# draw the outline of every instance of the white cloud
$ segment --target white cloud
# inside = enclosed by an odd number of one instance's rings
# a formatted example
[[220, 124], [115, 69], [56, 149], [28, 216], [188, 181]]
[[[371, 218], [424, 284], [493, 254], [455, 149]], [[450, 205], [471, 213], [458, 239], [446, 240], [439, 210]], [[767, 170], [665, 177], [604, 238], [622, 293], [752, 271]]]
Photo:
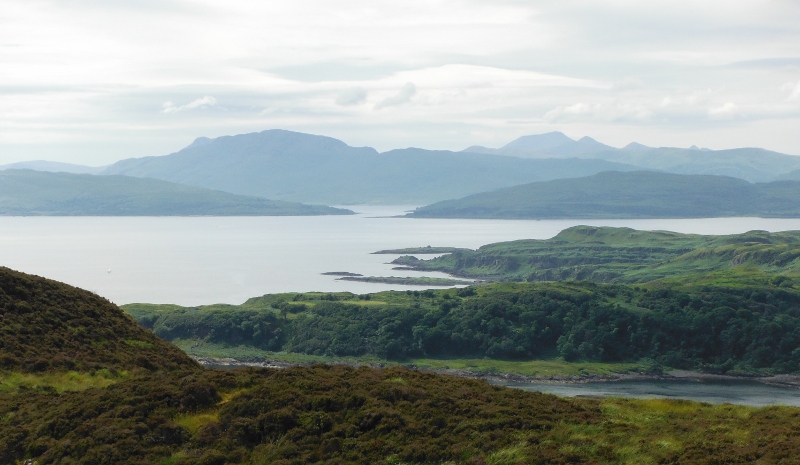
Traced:
[[369, 93], [362, 87], [354, 87], [340, 92], [335, 101], [336, 104], [342, 106], [351, 106], [360, 104], [365, 102]]
[[[571, 2], [447, 0], [410, 0], [401, 4], [363, 0], [271, 2], [252, 0], [122, 0], [116, 3], [99, 0], [3, 0], [0, 11], [0, 163], [51, 157], [66, 161], [100, 164], [114, 161], [114, 157], [168, 153], [202, 135], [214, 136], [278, 127], [350, 138], [345, 141], [385, 149], [412, 145], [435, 148], [457, 148], [503, 142], [525, 134], [559, 129], [575, 136], [613, 134], [624, 142], [623, 131], [647, 132], [661, 144], [718, 146], [735, 139], [726, 130], [749, 137], [746, 143], [800, 154], [800, 138], [790, 130], [765, 132], [763, 127], [790, 128], [800, 120], [800, 71], [797, 66], [800, 37], [800, 3], [786, 0], [638, 2], [634, 0], [575, 0]], [[766, 62], [772, 66], [730, 66], [726, 64]], [[706, 140], [690, 140], [702, 131], [715, 135]], [[200, 111], [219, 107], [225, 102], [225, 118], [217, 111]], [[84, 158], [65, 158], [80, 153]]]
[[738, 111], [738, 107], [735, 103], [731, 102], [727, 102], [722, 105], [707, 109], [709, 116], [714, 117], [720, 117], [724, 118], [728, 117], [732, 117], [736, 115]]
[[800, 100], [800, 82], [799, 80], [796, 84], [792, 85], [791, 84], [788, 86], [791, 91], [788, 97], [789, 102], [790, 101], [795, 101]]
[[175, 106], [172, 101], [167, 101], [162, 104], [162, 113], [166, 114], [201, 108], [211, 107], [216, 105], [216, 98], [209, 96], [205, 96], [195, 100], [187, 104], [179, 106]]
[[395, 95], [386, 98], [382, 100], [375, 106], [375, 110], [379, 110], [387, 107], [401, 105], [410, 102], [412, 98], [416, 95], [417, 91], [415, 84], [411, 82], [407, 82]]

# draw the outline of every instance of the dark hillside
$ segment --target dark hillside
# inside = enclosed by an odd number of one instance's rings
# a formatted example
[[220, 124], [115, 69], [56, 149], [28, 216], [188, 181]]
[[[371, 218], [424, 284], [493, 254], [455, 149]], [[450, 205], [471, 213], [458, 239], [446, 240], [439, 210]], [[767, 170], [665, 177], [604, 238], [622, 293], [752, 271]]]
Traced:
[[790, 181], [751, 184], [741, 179], [723, 176], [674, 174], [642, 171], [628, 172], [605, 172], [586, 177], [532, 183], [476, 194], [459, 199], [443, 201], [419, 208], [406, 216], [433, 218], [500, 218], [505, 219], [544, 218], [692, 218], [746, 216], [773, 217], [800, 217], [800, 182]]
[[348, 210], [322, 206], [272, 200], [258, 197], [244, 196], [218, 191], [157, 180], [122, 176], [98, 176], [86, 174], [57, 173], [29, 170], [10, 169], [0, 172], [0, 215], [9, 216], [270, 216], [330, 215], [353, 214]]
[[41, 372], [51, 370], [93, 371], [98, 369], [121, 370], [159, 370], [196, 367], [195, 363], [177, 348], [141, 328], [136, 322], [107, 300], [89, 292], [54, 281], [0, 267], [0, 371]]
[[281, 465], [324, 464], [328, 465], [363, 464], [408, 465], [417, 464], [487, 465], [588, 463], [595, 464], [642, 463], [688, 464], [791, 463], [800, 444], [800, 411], [786, 407], [759, 409], [664, 400], [572, 399], [491, 386], [486, 382], [399, 369], [357, 369], [341, 366], [316, 366], [305, 368], [221, 371], [207, 370], [190, 374], [152, 374], [116, 384], [108, 388], [61, 394], [29, 391], [0, 396], [0, 464], [21, 464], [26, 458], [40, 465], [60, 464]]

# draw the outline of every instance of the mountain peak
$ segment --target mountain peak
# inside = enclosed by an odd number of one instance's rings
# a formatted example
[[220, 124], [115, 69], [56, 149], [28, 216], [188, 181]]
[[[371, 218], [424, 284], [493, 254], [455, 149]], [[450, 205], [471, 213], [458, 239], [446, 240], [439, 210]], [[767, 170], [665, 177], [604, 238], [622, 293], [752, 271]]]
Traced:
[[567, 144], [576, 142], [561, 132], [556, 131], [542, 134], [523, 136], [498, 149], [502, 151], [513, 150], [537, 150], [550, 149]]

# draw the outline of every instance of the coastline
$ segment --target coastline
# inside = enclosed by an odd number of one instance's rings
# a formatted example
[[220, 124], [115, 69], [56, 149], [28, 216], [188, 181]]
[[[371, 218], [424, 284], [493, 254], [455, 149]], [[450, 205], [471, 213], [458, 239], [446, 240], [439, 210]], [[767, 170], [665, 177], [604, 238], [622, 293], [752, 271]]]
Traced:
[[[800, 389], [800, 374], [783, 374], [766, 376], [754, 374], [717, 374], [680, 370], [673, 370], [660, 374], [632, 373], [561, 375], [528, 376], [510, 373], [488, 373], [457, 369], [434, 369], [407, 364], [389, 365], [381, 363], [354, 363], [342, 361], [333, 363], [355, 367], [366, 366], [374, 368], [385, 368], [389, 366], [400, 366], [418, 371], [476, 379], [482, 379], [492, 382], [503, 382], [545, 384], [580, 384], [597, 382], [640, 381], [695, 381], [699, 382], [720, 381], [749, 381], [777, 387]], [[276, 360], [241, 360], [230, 358], [201, 357], [191, 355], [193, 359], [205, 367], [227, 369], [244, 367], [263, 368], [287, 368], [295, 366], [311, 366], [314, 362], [295, 363]]]

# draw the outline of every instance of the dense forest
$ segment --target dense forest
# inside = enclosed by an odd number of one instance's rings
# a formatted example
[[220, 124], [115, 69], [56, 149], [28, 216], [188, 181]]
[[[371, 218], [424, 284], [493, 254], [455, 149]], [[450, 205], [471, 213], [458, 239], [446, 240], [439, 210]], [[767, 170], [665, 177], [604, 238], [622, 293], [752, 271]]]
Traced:
[[800, 280], [757, 272], [731, 272], [683, 281], [653, 283], [645, 286], [597, 284], [590, 282], [554, 283], [505, 283], [451, 290], [376, 293], [367, 295], [337, 294], [282, 294], [253, 299], [241, 306], [217, 306], [193, 308], [134, 304], [123, 307], [157, 335], [169, 340], [185, 339], [256, 347], [266, 350], [330, 356], [372, 356], [397, 360], [413, 357], [482, 357], [511, 360], [525, 360], [559, 356], [568, 361], [581, 360], [616, 362], [651, 358], [663, 366], [720, 372], [764, 370], [783, 373], [800, 371]]

